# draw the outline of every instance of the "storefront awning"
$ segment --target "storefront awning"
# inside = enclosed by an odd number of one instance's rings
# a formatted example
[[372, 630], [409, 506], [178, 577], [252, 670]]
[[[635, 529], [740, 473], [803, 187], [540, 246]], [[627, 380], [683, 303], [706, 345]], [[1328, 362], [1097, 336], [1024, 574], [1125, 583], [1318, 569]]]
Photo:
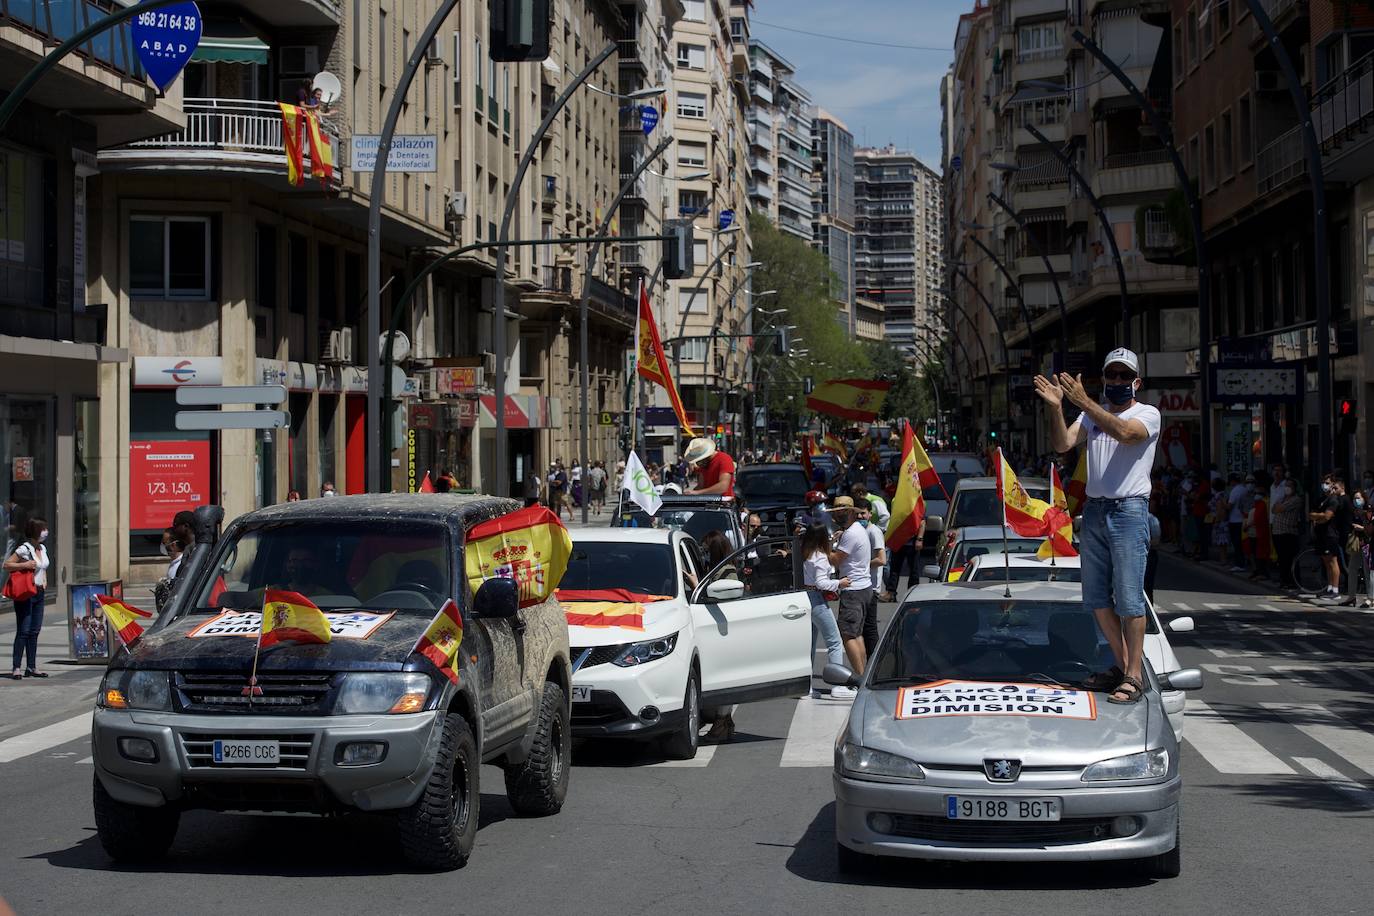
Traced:
[[193, 61], [268, 65], [269, 60], [269, 49], [267, 44], [238, 23], [206, 22], [205, 32], [191, 58]]

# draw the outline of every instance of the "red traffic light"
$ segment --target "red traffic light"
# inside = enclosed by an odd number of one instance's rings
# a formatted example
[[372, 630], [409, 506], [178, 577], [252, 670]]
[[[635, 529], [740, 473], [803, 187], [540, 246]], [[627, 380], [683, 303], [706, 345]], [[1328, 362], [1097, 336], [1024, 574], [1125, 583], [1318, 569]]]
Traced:
[[1339, 416], [1344, 417], [1352, 416], [1355, 414], [1356, 406], [1354, 399], [1340, 399], [1338, 409]]
[[719, 424], [715, 427], [715, 431], [717, 435], [723, 435], [725, 430], [724, 426]]

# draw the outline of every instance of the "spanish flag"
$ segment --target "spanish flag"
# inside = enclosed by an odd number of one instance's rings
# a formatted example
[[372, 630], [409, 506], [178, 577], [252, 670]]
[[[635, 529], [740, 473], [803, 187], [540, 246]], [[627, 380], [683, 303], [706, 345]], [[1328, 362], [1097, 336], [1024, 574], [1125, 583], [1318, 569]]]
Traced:
[[443, 606], [411, 650], [426, 657], [453, 683], [458, 683], [458, 651], [463, 637], [463, 622], [456, 604], [450, 598]]
[[312, 111], [303, 112], [310, 145], [311, 167], [312, 176], [320, 179], [322, 185], [327, 188], [333, 176], [333, 161], [332, 146], [329, 136], [322, 131], [318, 114]]
[[906, 438], [911, 442], [919, 481], [922, 488], [929, 487], [938, 487], [944, 495], [946, 502], [950, 501], [949, 495], [920, 439], [910, 433], [911, 424], [908, 420], [906, 425], [908, 430]]
[[1079, 455], [1079, 459], [1072, 477], [1065, 488], [1066, 504], [1067, 510], [1071, 516], [1080, 514], [1086, 495], [1087, 471], [1087, 448], [1081, 448]]
[[307, 598], [299, 593], [283, 590], [267, 589], [264, 598], [259, 648], [267, 648], [280, 644], [310, 644], [329, 643], [332, 636], [327, 619], [321, 610]]
[[97, 595], [96, 599], [100, 605], [104, 614], [123, 645], [127, 648], [146, 630], [140, 621], [153, 617], [152, 613], [128, 605], [118, 599], [104, 595]]
[[1072, 544], [1072, 519], [1067, 510], [1067, 499], [1059, 480], [1057, 470], [1051, 464], [1050, 475], [1050, 503], [1045, 515], [1047, 529], [1046, 538], [1037, 551], [1037, 556], [1041, 559], [1053, 559], [1057, 557], [1073, 557], [1079, 555]]
[[554, 593], [566, 570], [572, 547], [570, 536], [558, 516], [544, 506], [531, 506], [476, 525], [468, 532], [464, 551], [466, 576], [474, 595], [488, 578], [511, 578], [517, 583], [520, 608], [537, 605]]
[[303, 126], [304, 122], [303, 112], [297, 106], [279, 102], [279, 107], [282, 113], [282, 134], [287, 163], [289, 184], [300, 187], [304, 178], [303, 143], [305, 139]]
[[897, 550], [917, 535], [925, 513], [925, 507], [921, 474], [917, 458], [915, 440], [911, 424], [907, 422], [904, 433], [901, 468], [891, 508], [891, 514], [885, 534], [886, 547], [890, 550]]
[[801, 434], [800, 440], [801, 462], [808, 481], [808, 486], [813, 480], [813, 468], [811, 460], [812, 455], [818, 454], [814, 444], [814, 438], [810, 433]]
[[616, 627], [640, 631], [644, 630], [644, 606], [637, 602], [570, 602], [565, 605], [565, 614], [568, 625], [595, 628], [603, 628]]
[[1049, 534], [1049, 525], [1044, 518], [1050, 507], [1044, 501], [1031, 498], [1019, 482], [999, 447], [996, 456], [997, 492], [1004, 509], [1004, 523], [1022, 537], [1043, 536]]
[[848, 462], [848, 453], [843, 441], [840, 437], [830, 433], [825, 433], [822, 437], [821, 444], [821, 448], [834, 454], [844, 463]]
[[861, 422], [870, 422], [877, 419], [887, 392], [892, 386], [892, 382], [862, 379], [842, 379], [822, 381], [805, 400], [807, 408], [815, 412]]
[[641, 280], [639, 295], [639, 318], [636, 330], [637, 364], [637, 373], [665, 389], [681, 426], [688, 435], [694, 438], [697, 434], [690, 424], [668, 365], [653, 315], [645, 285]]

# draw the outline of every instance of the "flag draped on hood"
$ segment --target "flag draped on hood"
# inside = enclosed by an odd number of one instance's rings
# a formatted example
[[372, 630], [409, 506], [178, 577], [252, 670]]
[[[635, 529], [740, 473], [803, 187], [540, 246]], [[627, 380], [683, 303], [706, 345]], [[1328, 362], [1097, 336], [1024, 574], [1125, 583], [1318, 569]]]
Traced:
[[106, 618], [109, 622], [123, 645], [129, 647], [146, 629], [141, 622], [153, 616], [150, 612], [135, 608], [118, 599], [104, 595], [99, 595], [95, 597], [99, 603]]
[[320, 644], [330, 642], [332, 637], [328, 621], [323, 612], [306, 597], [296, 592], [281, 590], [267, 589], [265, 593], [260, 635], [260, 649], [282, 644]]

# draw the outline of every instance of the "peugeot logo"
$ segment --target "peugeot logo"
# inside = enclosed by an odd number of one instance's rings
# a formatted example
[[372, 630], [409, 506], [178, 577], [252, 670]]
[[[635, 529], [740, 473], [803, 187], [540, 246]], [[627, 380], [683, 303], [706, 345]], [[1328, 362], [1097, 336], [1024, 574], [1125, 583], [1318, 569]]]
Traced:
[[1021, 762], [1017, 760], [1005, 759], [989, 760], [984, 761], [985, 774], [990, 781], [999, 782], [1012, 782], [1018, 779], [1021, 769]]

